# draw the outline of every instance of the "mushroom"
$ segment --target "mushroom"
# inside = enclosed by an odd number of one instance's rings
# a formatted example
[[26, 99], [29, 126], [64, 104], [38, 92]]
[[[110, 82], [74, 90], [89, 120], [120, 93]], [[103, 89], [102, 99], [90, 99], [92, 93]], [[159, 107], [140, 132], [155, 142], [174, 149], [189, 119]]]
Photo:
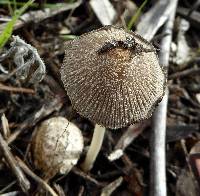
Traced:
[[63, 117], [56, 117], [43, 121], [39, 126], [35, 128], [35, 133], [32, 145], [34, 162], [35, 166], [43, 171], [45, 175], [45, 179], [49, 179], [53, 177], [56, 173], [67, 174], [77, 162], [79, 158], [83, 148], [83, 138], [80, 129]]
[[90, 148], [82, 165], [83, 170], [88, 171], [91, 169], [101, 146], [106, 128], [116, 129], [121, 128], [148, 118], [152, 115], [156, 105], [160, 102], [164, 94], [166, 80], [165, 75], [159, 64], [155, 48], [147, 41], [133, 32], [129, 31], [113, 26], [105, 26], [105, 27], [86, 33], [71, 41], [66, 42], [65, 47], [65, 54], [64, 61], [61, 68], [61, 77], [68, 95], [71, 101], [73, 108], [81, 115], [87, 118], [96, 124]]

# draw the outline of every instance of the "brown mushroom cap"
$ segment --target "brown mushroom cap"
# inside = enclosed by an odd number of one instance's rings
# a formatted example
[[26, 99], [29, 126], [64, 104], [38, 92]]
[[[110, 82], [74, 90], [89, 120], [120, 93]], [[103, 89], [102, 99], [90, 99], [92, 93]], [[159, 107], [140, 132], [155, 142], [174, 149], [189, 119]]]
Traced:
[[[120, 28], [112, 26], [107, 26], [82, 35], [79, 38], [66, 42], [66, 46], [64, 62], [61, 68], [61, 77], [69, 97], [75, 110], [83, 116], [98, 124], [114, 129], [123, 127], [150, 117], [156, 105], [162, 99], [164, 92], [165, 80], [165, 75], [160, 67], [154, 47], [148, 42], [138, 35], [132, 32], [128, 32]], [[106, 44], [114, 41], [124, 41], [128, 38], [126, 37], [135, 39], [135, 43], [142, 48], [139, 50], [130, 48], [120, 47], [111, 48], [102, 53], [97, 52]], [[147, 52], [147, 50], [152, 50], [152, 52]]]

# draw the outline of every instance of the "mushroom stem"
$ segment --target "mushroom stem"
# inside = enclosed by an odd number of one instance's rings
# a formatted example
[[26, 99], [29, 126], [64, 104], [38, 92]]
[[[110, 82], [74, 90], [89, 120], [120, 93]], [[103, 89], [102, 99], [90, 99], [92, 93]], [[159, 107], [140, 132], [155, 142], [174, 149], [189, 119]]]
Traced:
[[85, 159], [81, 166], [82, 170], [86, 172], [90, 171], [93, 166], [94, 162], [96, 159], [97, 155], [98, 155], [102, 145], [104, 137], [105, 131], [106, 130], [105, 127], [101, 126], [97, 124], [96, 123], [93, 135], [91, 144], [88, 151]]

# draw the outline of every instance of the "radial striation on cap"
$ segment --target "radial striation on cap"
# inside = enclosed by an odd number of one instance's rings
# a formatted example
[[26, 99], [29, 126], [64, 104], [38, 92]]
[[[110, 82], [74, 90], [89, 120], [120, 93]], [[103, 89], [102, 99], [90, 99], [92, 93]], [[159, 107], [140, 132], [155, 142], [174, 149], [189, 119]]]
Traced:
[[61, 68], [61, 77], [65, 88], [75, 110], [83, 116], [98, 124], [102, 125], [107, 128], [120, 128], [139, 121], [146, 119], [150, 117], [155, 107], [163, 97], [166, 82], [165, 75], [159, 64], [155, 49], [151, 44], [135, 33], [112, 26], [107, 26], [82, 35], [78, 38], [65, 43], [65, 55], [63, 64]]

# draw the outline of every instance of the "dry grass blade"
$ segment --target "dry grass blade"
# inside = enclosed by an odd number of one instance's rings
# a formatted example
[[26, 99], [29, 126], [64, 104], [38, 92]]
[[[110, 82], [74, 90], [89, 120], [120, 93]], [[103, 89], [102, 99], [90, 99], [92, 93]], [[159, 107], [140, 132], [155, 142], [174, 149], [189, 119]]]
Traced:
[[113, 6], [110, 2], [109, 0], [100, 0], [102, 1], [96, 0], [90, 0], [90, 4], [93, 10], [102, 24], [103, 25], [109, 25], [113, 24], [113, 22], [117, 14]]

